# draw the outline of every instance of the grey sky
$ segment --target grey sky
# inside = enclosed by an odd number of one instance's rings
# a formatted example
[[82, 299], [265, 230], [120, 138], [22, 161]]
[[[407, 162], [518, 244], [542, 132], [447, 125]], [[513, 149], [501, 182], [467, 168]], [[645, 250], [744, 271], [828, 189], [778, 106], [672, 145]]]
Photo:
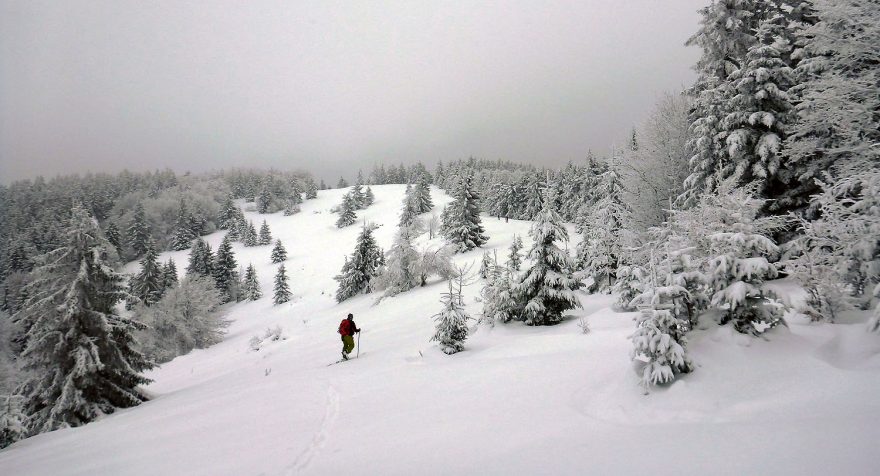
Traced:
[[432, 163], [471, 156], [555, 165], [584, 158], [588, 150], [604, 151], [647, 115], [658, 94], [690, 84], [698, 51], [682, 45], [697, 27], [697, 11], [707, 0], [605, 0], [496, 2], [252, 1], [0, 1], [0, 178], [3, 182], [43, 174], [161, 168], [198, 171], [229, 166], [302, 167], [329, 181], [360, 166], [367, 170], [377, 161]]

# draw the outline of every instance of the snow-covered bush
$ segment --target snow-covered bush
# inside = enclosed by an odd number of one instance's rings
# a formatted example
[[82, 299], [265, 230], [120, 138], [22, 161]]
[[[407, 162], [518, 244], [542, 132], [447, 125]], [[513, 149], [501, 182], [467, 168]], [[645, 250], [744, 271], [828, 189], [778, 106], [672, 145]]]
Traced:
[[642, 266], [635, 264], [626, 264], [619, 267], [617, 271], [617, 279], [614, 284], [613, 291], [618, 296], [614, 306], [617, 310], [629, 312], [635, 310], [632, 301], [640, 294], [644, 291], [647, 283], [647, 272]]
[[674, 317], [671, 310], [663, 308], [659, 309], [651, 307], [642, 310], [637, 317], [637, 331], [630, 336], [633, 346], [631, 357], [636, 365], [636, 369], [640, 376], [640, 382], [647, 389], [651, 385], [663, 384], [671, 381], [680, 373], [686, 373], [692, 371], [692, 364], [685, 350], [686, 340], [684, 334], [685, 330], [683, 321]]
[[205, 348], [221, 341], [226, 328], [229, 324], [220, 310], [222, 298], [210, 277], [190, 276], [180, 282], [178, 286], [167, 291], [164, 297], [151, 307], [140, 306], [135, 309], [135, 316], [149, 327], [140, 331], [138, 336], [144, 353], [158, 362], [166, 362], [177, 356], [185, 354], [196, 348]]
[[495, 265], [489, 277], [481, 292], [483, 304], [481, 323], [492, 325], [496, 322], [504, 323], [520, 319], [521, 308], [513, 289], [516, 277], [510, 269]]
[[273, 328], [267, 328], [262, 336], [254, 335], [249, 341], [249, 348], [253, 351], [259, 351], [266, 342], [275, 342], [283, 340], [287, 338], [283, 333], [282, 327], [280, 325]]

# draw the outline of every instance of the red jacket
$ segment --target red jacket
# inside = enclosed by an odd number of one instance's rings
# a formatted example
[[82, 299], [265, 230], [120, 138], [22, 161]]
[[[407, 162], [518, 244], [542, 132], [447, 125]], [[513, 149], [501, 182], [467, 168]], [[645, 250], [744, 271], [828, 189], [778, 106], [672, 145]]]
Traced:
[[356, 332], [360, 332], [353, 320], [351, 320], [347, 319], [343, 319], [339, 326], [338, 332], [343, 336], [352, 336]]

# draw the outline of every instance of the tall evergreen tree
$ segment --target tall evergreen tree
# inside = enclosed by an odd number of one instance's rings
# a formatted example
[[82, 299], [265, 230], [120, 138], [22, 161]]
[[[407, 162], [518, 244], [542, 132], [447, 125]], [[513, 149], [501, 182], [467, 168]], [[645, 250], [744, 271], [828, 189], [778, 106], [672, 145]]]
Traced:
[[602, 291], [610, 291], [622, 253], [629, 213], [623, 199], [623, 187], [615, 166], [612, 166], [609, 170], [602, 174], [597, 193], [602, 197], [596, 204], [591, 213], [587, 223], [580, 226], [583, 239], [577, 248], [578, 258], [578, 267], [587, 271], [593, 278], [593, 288]]
[[372, 292], [371, 282], [378, 274], [379, 268], [383, 262], [383, 252], [378, 246], [373, 235], [373, 225], [364, 225], [356, 243], [355, 249], [350, 258], [345, 263], [340, 274], [334, 278], [339, 284], [336, 295], [337, 303], [359, 294]]
[[572, 265], [569, 255], [557, 246], [557, 241], [568, 241], [568, 234], [559, 215], [552, 207], [552, 201], [548, 193], [543, 208], [529, 232], [534, 243], [528, 255], [531, 266], [522, 272], [514, 287], [514, 291], [524, 305], [522, 313], [527, 325], [546, 325], [560, 322], [565, 311], [581, 306], [574, 293], [582, 284], [572, 276]]
[[147, 223], [143, 204], [137, 203], [135, 210], [127, 231], [127, 236], [129, 241], [129, 245], [135, 257], [141, 257], [146, 251], [148, 242], [150, 238], [149, 228]]
[[217, 249], [213, 271], [213, 275], [217, 288], [221, 292], [224, 302], [232, 301], [235, 297], [236, 289], [236, 283], [238, 282], [237, 263], [234, 256], [229, 238], [226, 236]]
[[24, 406], [31, 434], [86, 424], [101, 415], [112, 413], [116, 408], [136, 406], [147, 398], [136, 387], [150, 382], [141, 373], [153, 367], [136, 349], [133, 332], [143, 326], [136, 322], [117, 315], [114, 306], [124, 298], [123, 278], [113, 270], [107, 259], [113, 247], [104, 237], [96, 223], [81, 206], [74, 206], [64, 246], [42, 257], [28, 288], [28, 299], [15, 318], [28, 329], [25, 349], [21, 356], [30, 378], [18, 389], [25, 399]]
[[484, 233], [484, 229], [481, 223], [479, 201], [479, 195], [474, 191], [473, 182], [473, 177], [470, 173], [463, 178], [455, 196], [455, 199], [443, 213], [443, 223], [441, 231], [444, 237], [461, 251], [467, 251], [481, 246], [487, 242], [488, 238]]
[[291, 294], [287, 280], [286, 269], [283, 262], [279, 267], [275, 277], [273, 302], [277, 305], [290, 301]]
[[258, 245], [267, 245], [272, 243], [272, 238], [270, 230], [268, 224], [264, 219], [260, 228], [259, 234]]
[[262, 292], [257, 278], [256, 271], [252, 263], [250, 263], [246, 270], [244, 278], [244, 287], [243, 291], [245, 299], [252, 301], [259, 300], [262, 296]]
[[271, 253], [271, 262], [277, 264], [286, 261], [287, 257], [287, 253], [281, 241], [282, 240], [276, 240], [273, 249]]
[[217, 228], [223, 230], [231, 230], [236, 227], [239, 219], [240, 210], [234, 203], [232, 195], [228, 195], [221, 206], [217, 221]]

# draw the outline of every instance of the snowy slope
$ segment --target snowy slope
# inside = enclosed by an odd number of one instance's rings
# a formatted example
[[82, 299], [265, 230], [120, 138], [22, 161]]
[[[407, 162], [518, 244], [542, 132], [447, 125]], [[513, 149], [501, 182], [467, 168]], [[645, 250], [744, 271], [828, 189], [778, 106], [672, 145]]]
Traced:
[[[575, 315], [588, 315], [593, 332], [583, 336], [574, 319], [549, 328], [528, 328], [519, 324], [481, 328], [466, 342], [466, 352], [446, 357], [429, 340], [444, 283], [438, 281], [374, 305], [377, 296], [362, 296], [336, 305], [334, 276], [353, 247], [358, 226], [337, 230], [329, 208], [339, 203], [344, 190], [328, 190], [304, 204], [302, 213], [292, 216], [246, 214], [258, 225], [266, 217], [275, 237], [283, 241], [289, 253], [287, 267], [295, 299], [281, 307], [270, 304], [275, 266], [269, 262], [270, 246], [251, 248], [233, 245], [239, 264], [255, 263], [265, 295], [260, 301], [229, 306], [233, 324], [224, 343], [180, 357], [151, 373], [153, 401], [83, 427], [36, 436], [0, 452], [0, 475], [154, 475], [399, 474], [604, 474], [612, 473], [715, 474], [875, 474], [874, 456], [880, 431], [880, 338], [866, 334], [862, 323], [813, 325], [793, 318], [789, 329], [774, 330], [768, 340], [747, 338], [712, 325], [691, 334], [691, 353], [699, 369], [668, 387], [644, 396], [628, 363], [633, 315], [610, 311], [611, 297], [582, 295], [583, 310]], [[376, 203], [358, 216], [382, 224], [375, 235], [383, 248], [392, 243], [404, 186], [376, 186]], [[362, 331], [360, 359], [328, 367], [339, 355], [338, 321], [352, 311]], [[514, 233], [523, 235], [528, 248], [528, 223], [484, 218], [490, 242], [503, 257]], [[281, 324], [288, 339], [267, 344], [258, 352], [248, 349], [250, 337]], [[472, 316], [479, 312], [479, 282], [465, 291]], [[165, 253], [160, 258], [173, 257], [182, 271], [187, 260], [185, 251]], [[479, 262], [481, 249], [457, 257], [458, 263]], [[433, 189], [437, 214], [450, 199]], [[223, 239], [220, 233], [208, 237], [213, 249]]]

